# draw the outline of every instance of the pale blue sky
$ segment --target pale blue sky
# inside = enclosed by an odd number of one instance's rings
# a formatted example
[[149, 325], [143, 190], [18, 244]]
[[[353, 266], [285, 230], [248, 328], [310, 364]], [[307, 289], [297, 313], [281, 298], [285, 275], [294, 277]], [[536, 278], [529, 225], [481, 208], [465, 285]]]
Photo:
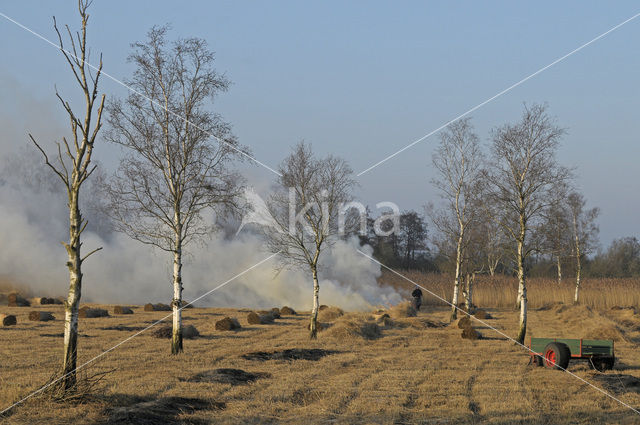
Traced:
[[[146, 1], [95, 1], [91, 10], [90, 37], [94, 52], [103, 51], [105, 71], [117, 78], [129, 77], [132, 67], [126, 63], [130, 42], [144, 39], [146, 31], [154, 24], [172, 23], [172, 36], [198, 36], [206, 39], [217, 53], [217, 68], [234, 81], [230, 91], [219, 98], [215, 108], [231, 123], [241, 142], [251, 148], [256, 158], [273, 167], [288, 153], [289, 147], [304, 138], [321, 154], [334, 153], [347, 159], [358, 172], [640, 11], [639, 2], [426, 2], [288, 2]], [[639, 184], [640, 132], [640, 17], [472, 114], [479, 135], [486, 143], [490, 128], [518, 119], [524, 102], [549, 102], [550, 111], [568, 131], [559, 155], [565, 165], [577, 167], [577, 183], [591, 204], [601, 207], [601, 238], [606, 245], [614, 238], [640, 234], [636, 219], [640, 206], [637, 196]], [[55, 49], [0, 16], [0, 89], [2, 121], [11, 121], [11, 132], [5, 132], [1, 147], [25, 144], [20, 135], [51, 120], [65, 130], [66, 122], [53, 100], [54, 83], [63, 94], [75, 90], [64, 61]], [[365, 202], [394, 201], [404, 209], [418, 209], [426, 202], [438, 199], [428, 180], [432, 179], [431, 154], [438, 137], [433, 136], [362, 177], [359, 195]], [[77, 27], [74, 1], [34, 1], [2, 2], [0, 11], [54, 41], [51, 16]], [[266, 187], [274, 176], [257, 166], [246, 168], [251, 181]], [[97, 149], [98, 156], [107, 164], [114, 163], [114, 147], [105, 145]], [[101, 89], [109, 95], [125, 95], [123, 88], [105, 78]], [[30, 102], [36, 102], [45, 116], [29, 117]]]

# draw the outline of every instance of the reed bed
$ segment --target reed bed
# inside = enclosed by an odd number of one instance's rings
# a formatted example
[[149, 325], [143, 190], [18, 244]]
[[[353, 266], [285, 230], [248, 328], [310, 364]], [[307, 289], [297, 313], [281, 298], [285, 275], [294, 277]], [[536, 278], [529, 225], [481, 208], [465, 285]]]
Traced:
[[[600, 309], [608, 309], [616, 306], [640, 308], [640, 278], [586, 278], [582, 280], [580, 292], [580, 304]], [[506, 276], [496, 276], [478, 275], [475, 280], [475, 285], [473, 291], [473, 301], [478, 307], [495, 308], [514, 308], [517, 294], [517, 278]], [[541, 308], [553, 303], [561, 302], [565, 304], [572, 304], [575, 292], [575, 280], [566, 278], [559, 285], [557, 280], [549, 278], [528, 278], [527, 283], [527, 293], [530, 308]], [[445, 274], [437, 274], [412, 271], [400, 271], [401, 274], [446, 300], [451, 300], [453, 289], [453, 277]], [[379, 281], [381, 285], [391, 285], [408, 297], [414, 285], [410, 282], [390, 272], [384, 272]], [[424, 291], [423, 305], [445, 305], [445, 302]]]

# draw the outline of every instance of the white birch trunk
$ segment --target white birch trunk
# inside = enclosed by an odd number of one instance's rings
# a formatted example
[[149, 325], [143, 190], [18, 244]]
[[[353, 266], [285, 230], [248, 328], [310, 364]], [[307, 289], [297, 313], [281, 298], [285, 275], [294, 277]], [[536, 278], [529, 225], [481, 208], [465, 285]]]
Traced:
[[518, 343], [524, 344], [526, 334], [527, 322], [527, 302], [526, 285], [523, 288], [523, 296], [521, 300], [520, 309], [520, 316], [519, 331], [517, 339]]
[[458, 239], [456, 255], [456, 265], [454, 285], [454, 289], [452, 301], [452, 308], [450, 320], [453, 321], [457, 319], [457, 307], [459, 298], [460, 286], [460, 277], [462, 258], [462, 243], [463, 241], [462, 232]]
[[79, 208], [78, 191], [79, 187], [75, 186], [69, 195], [70, 227], [70, 238], [69, 245], [65, 244], [68, 255], [68, 259], [67, 266], [69, 270], [70, 278], [68, 297], [65, 303], [64, 350], [63, 371], [63, 386], [66, 391], [75, 387], [76, 381], [77, 350], [78, 328], [78, 316], [79, 304], [81, 296], [82, 280], [81, 266], [82, 262], [80, 250], [80, 235], [82, 227], [82, 220]]
[[515, 306], [515, 310], [520, 309], [521, 301], [522, 300], [523, 288], [519, 278], [518, 283], [518, 289], [517, 298]]
[[173, 278], [174, 298], [172, 303], [173, 309], [173, 321], [172, 344], [172, 354], [177, 354], [183, 351], [182, 322], [182, 289], [183, 291], [181, 275], [182, 264], [181, 259], [181, 249], [174, 252], [174, 274]]
[[467, 311], [470, 315], [471, 314], [473, 310], [473, 295], [474, 275], [469, 273], [466, 277], [466, 285], [465, 298]]
[[172, 354], [177, 354], [183, 351], [182, 320], [182, 290], [183, 290], [181, 274], [182, 266], [182, 226], [180, 222], [179, 210], [177, 208], [174, 218], [176, 229], [176, 235], [173, 270], [173, 284], [174, 294], [172, 302], [173, 314], [172, 339], [171, 346]]
[[527, 317], [527, 299], [526, 282], [524, 268], [524, 238], [521, 233], [521, 238], [518, 242], [518, 248], [517, 259], [519, 288], [518, 301], [520, 312], [520, 316], [519, 331], [517, 339], [518, 343], [524, 344], [524, 340], [526, 335]]
[[558, 285], [560, 285], [562, 281], [562, 269], [561, 260], [560, 256], [557, 256], [557, 271]]
[[317, 321], [319, 306], [319, 285], [317, 273], [317, 266], [312, 266], [313, 275], [314, 295], [313, 302], [313, 306], [311, 314], [310, 329], [310, 339], [317, 339]]
[[574, 299], [574, 304], [579, 304], [579, 293], [581, 281], [581, 253], [579, 239], [577, 232], [577, 224], [574, 216], [574, 226], [576, 250], [576, 287]]

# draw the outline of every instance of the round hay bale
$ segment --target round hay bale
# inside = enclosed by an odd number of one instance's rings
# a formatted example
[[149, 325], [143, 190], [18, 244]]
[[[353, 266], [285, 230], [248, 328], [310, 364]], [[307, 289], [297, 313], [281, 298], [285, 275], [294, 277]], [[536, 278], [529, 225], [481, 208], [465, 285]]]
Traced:
[[37, 311], [33, 311], [29, 313], [29, 320], [34, 321], [48, 321], [53, 320], [56, 318], [49, 312]]
[[287, 306], [283, 306], [280, 310], [280, 314], [284, 316], [285, 315], [295, 315], [297, 314], [296, 311], [291, 308]]
[[275, 307], [271, 309], [271, 313], [275, 320], [276, 319], [280, 319], [281, 317], [280, 309], [276, 307]]
[[161, 303], [155, 304], [147, 303], [149, 304], [145, 304], [144, 309], [144, 311], [171, 311], [172, 309], [169, 305]]
[[260, 317], [257, 313], [252, 311], [248, 314], [247, 319], [248, 324], [262, 324], [261, 318]]
[[479, 310], [475, 312], [474, 316], [479, 319], [483, 320], [488, 319], [492, 319], [493, 317], [487, 312], [483, 310]]
[[114, 306], [113, 311], [114, 314], [133, 314], [133, 310], [131, 308], [123, 306]]
[[31, 305], [29, 301], [17, 293], [10, 293], [7, 298], [8, 306], [11, 307], [28, 307]]
[[465, 339], [476, 340], [481, 338], [482, 337], [480, 333], [472, 327], [470, 325], [462, 330], [461, 338]]
[[262, 324], [271, 324], [274, 322], [275, 318], [275, 317], [272, 312], [269, 311], [264, 314], [261, 314], [260, 317]]
[[16, 316], [12, 315], [2, 314], [0, 314], [0, 321], [2, 322], [2, 326], [12, 326], [17, 324], [17, 321]]
[[61, 301], [54, 298], [44, 297], [40, 297], [42, 298], [35, 298], [34, 300], [36, 301], [35, 304], [44, 305], [50, 305], [61, 304]]
[[235, 330], [242, 328], [241, 327], [237, 319], [229, 317], [225, 317], [225, 318], [220, 320], [215, 323], [215, 329], [218, 330], [224, 331]]
[[457, 321], [457, 327], [461, 329], [464, 329], [471, 326], [471, 320], [469, 316], [465, 315]]
[[187, 326], [183, 326], [182, 330], [183, 338], [188, 339], [192, 339], [200, 336], [200, 334], [196, 327], [193, 325], [185, 325]]
[[326, 322], [333, 321], [338, 318], [344, 315], [344, 311], [337, 307], [327, 307], [327, 308], [320, 310], [318, 316], [318, 320]]
[[271, 311], [261, 311], [257, 313], [254, 313], [258, 316], [259, 322], [260, 323], [256, 322], [256, 319], [250, 313], [251, 319], [254, 321], [249, 323], [252, 324], [271, 324], [274, 322], [275, 318], [274, 313]]
[[79, 310], [78, 317], [83, 318], [92, 318], [109, 317], [109, 314], [107, 310], [98, 308], [90, 308], [86, 306]]
[[392, 318], [396, 319], [398, 318], [415, 317], [417, 316], [417, 312], [413, 306], [412, 306], [410, 301], [405, 301], [394, 306], [389, 310], [389, 314]]

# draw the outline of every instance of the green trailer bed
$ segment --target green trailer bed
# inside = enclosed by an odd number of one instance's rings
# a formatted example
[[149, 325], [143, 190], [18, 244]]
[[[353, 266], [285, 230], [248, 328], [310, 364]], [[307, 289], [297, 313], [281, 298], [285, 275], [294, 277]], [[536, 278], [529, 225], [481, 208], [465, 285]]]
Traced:
[[541, 366], [564, 370], [568, 365], [570, 360], [587, 360], [590, 366], [600, 371], [611, 369], [615, 362], [614, 341], [608, 340], [575, 339], [555, 338], [530, 338], [529, 345], [531, 360]]

